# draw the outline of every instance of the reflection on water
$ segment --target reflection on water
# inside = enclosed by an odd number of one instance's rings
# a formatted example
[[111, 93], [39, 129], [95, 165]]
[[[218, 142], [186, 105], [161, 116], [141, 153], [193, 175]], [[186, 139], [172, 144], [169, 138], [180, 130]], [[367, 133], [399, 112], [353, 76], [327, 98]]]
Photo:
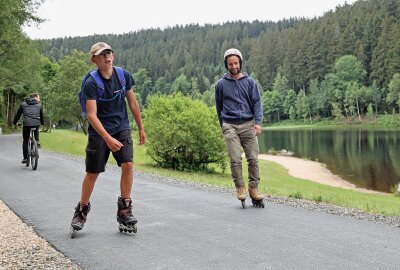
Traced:
[[294, 152], [294, 156], [302, 158], [306, 158], [326, 164], [329, 170], [359, 187], [371, 189], [386, 192], [392, 192], [396, 185], [400, 180], [400, 130], [344, 129], [326, 130], [328, 129], [290, 129], [270, 130], [264, 130], [259, 139], [260, 149], [261, 153], [266, 153], [271, 149], [279, 150], [284, 149]]

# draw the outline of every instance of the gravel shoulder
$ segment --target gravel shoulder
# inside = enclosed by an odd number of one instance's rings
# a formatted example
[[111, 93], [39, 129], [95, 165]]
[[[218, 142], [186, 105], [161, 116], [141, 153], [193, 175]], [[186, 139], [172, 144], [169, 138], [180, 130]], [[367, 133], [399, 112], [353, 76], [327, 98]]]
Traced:
[[46, 241], [37, 235], [33, 229], [26, 224], [5, 205], [3, 201], [0, 200], [0, 269], [72, 269], [76, 270], [81, 269], [70, 261], [69, 259], [55, 249]]

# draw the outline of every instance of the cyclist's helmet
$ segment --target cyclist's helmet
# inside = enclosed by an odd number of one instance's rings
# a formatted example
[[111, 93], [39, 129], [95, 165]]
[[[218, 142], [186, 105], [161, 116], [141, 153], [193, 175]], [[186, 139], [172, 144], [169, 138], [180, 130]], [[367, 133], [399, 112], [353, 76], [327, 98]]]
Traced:
[[241, 69], [242, 65], [243, 58], [241, 53], [238, 49], [234, 48], [231, 48], [227, 50], [224, 55], [224, 62], [226, 69], [228, 69], [227, 62], [226, 60], [228, 56], [235, 55], [239, 57], [240, 61], [240, 67]]

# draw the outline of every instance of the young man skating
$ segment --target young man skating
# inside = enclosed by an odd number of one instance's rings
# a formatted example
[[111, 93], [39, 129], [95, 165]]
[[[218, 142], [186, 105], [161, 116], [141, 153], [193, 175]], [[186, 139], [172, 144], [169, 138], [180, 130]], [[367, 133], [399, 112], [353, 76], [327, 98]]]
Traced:
[[[88, 77], [84, 84], [82, 91], [82, 96], [85, 101], [87, 117], [89, 123], [88, 132], [88, 143], [86, 149], [86, 174], [83, 180], [80, 200], [76, 206], [74, 215], [71, 224], [71, 236], [75, 237], [77, 231], [82, 230], [90, 209], [90, 198], [99, 174], [104, 171], [110, 152], [121, 168], [120, 187], [120, 192], [117, 203], [117, 219], [120, 224], [120, 231], [136, 232], [137, 219], [132, 215], [132, 202], [131, 195], [133, 183], [133, 147], [131, 131], [125, 99], [128, 103], [128, 106], [135, 120], [139, 134], [139, 146], [145, 143], [145, 133], [141, 117], [140, 109], [133, 90], [135, 82], [131, 74], [127, 71], [113, 66], [114, 56], [114, 51], [111, 46], [103, 42], [98, 42], [90, 49], [91, 60], [97, 67], [97, 74]], [[95, 81], [100, 79], [104, 87], [100, 98], [98, 89], [100, 85]]]

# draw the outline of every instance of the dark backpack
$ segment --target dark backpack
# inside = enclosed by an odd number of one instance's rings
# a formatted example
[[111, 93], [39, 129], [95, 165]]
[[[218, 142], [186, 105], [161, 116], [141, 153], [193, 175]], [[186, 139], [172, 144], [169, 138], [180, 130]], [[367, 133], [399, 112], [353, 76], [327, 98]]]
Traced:
[[116, 93], [115, 92], [113, 97], [108, 99], [104, 98], [103, 97], [104, 91], [105, 89], [104, 84], [97, 69], [93, 70], [85, 75], [82, 81], [81, 89], [80, 90], [78, 94], [81, 108], [82, 114], [83, 117], [87, 117], [86, 104], [86, 100], [83, 96], [83, 92], [85, 83], [89, 76], [90, 76], [95, 80], [97, 87], [97, 97], [96, 101], [99, 102], [109, 102], [114, 100], [117, 98], [122, 97], [122, 98], [126, 96], [126, 82], [124, 74], [123, 68], [116, 66], [114, 67], [117, 72], [118, 77], [120, 82], [122, 86], [122, 90]]

